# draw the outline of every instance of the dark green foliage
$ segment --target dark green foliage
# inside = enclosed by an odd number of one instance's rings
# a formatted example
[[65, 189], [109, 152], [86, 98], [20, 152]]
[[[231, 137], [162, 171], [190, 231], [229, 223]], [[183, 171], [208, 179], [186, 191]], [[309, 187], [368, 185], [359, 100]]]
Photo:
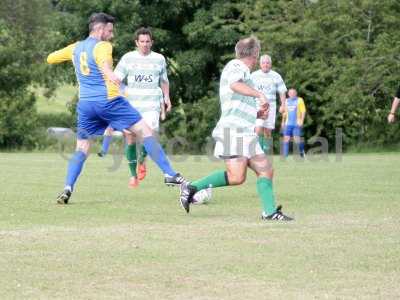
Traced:
[[28, 9], [27, 2], [20, 0], [5, 0], [4, 10], [0, 12], [3, 21], [0, 25], [0, 84], [3, 95], [24, 89], [33, 83], [44, 85], [51, 91], [60, 83], [75, 81], [71, 64], [54, 67], [41, 63], [48, 53], [87, 36], [87, 20], [91, 13], [101, 11], [109, 13], [117, 18], [115, 37], [113, 42], [115, 63], [126, 52], [134, 49], [133, 34], [139, 26], [149, 26], [153, 29], [155, 41], [154, 49], [167, 57], [171, 87], [171, 97], [174, 108], [163, 126], [162, 140], [166, 142], [174, 137], [180, 137], [180, 141], [188, 141], [178, 150], [198, 152], [202, 150], [219, 116], [218, 86], [219, 76], [224, 64], [234, 57], [234, 46], [239, 38], [254, 34], [262, 41], [262, 52], [272, 55], [274, 69], [282, 74], [288, 87], [295, 87], [306, 102], [308, 113], [305, 124], [305, 135], [307, 140], [313, 137], [326, 137], [333, 146], [337, 127], [343, 129], [345, 146], [365, 145], [382, 146], [397, 143], [400, 137], [399, 123], [388, 126], [386, 118], [393, 95], [399, 84], [400, 22], [400, 2], [396, 0], [379, 1], [365, 0], [235, 0], [225, 1], [194, 0], [154, 0], [102, 0], [80, 1], [73, 0], [29, 1], [32, 8], [42, 12], [43, 17], [39, 18]]
[[21, 89], [20, 91], [0, 92], [0, 148], [10, 149], [23, 147], [29, 149], [30, 149], [36, 146], [36, 133], [37, 115], [35, 109], [35, 99], [34, 95], [29, 93], [25, 90]]
[[399, 54], [400, 20], [395, 17], [400, 11], [400, 2], [393, 0], [380, 2], [364, 0], [352, 1], [343, 0], [295, 1], [254, 1], [249, 7], [246, 21], [252, 25], [252, 30], [261, 38], [264, 50], [273, 57], [274, 66], [284, 77], [288, 86], [296, 87], [305, 100], [308, 110], [305, 126], [306, 138], [317, 136], [327, 137], [332, 145], [334, 141], [336, 128], [342, 128], [344, 133], [344, 146], [359, 144], [378, 146], [386, 145], [398, 141], [400, 137], [399, 125], [387, 125], [386, 118], [394, 92], [399, 84]]
[[[49, 30], [47, 25], [50, 8], [48, 2], [39, 0], [28, 1], [18, 0], [3, 0], [0, 10], [0, 148], [12, 149], [21, 147], [30, 149], [38, 146], [38, 118], [35, 106], [36, 98], [27, 88], [35, 83], [50, 82], [41, 72], [43, 68], [43, 51], [48, 40], [42, 39]], [[37, 12], [43, 12], [44, 17], [39, 17]]]

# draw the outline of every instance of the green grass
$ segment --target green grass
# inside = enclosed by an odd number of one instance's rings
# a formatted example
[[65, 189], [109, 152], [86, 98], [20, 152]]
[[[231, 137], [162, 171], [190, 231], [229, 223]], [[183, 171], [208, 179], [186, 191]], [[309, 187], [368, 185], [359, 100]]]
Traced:
[[52, 97], [48, 98], [43, 94], [44, 90], [40, 88], [35, 90], [37, 96], [37, 100], [36, 105], [39, 113], [63, 113], [68, 112], [67, 107], [67, 103], [72, 100], [72, 99], [77, 92], [78, 88], [72, 85], [63, 85], [57, 89], [55, 93]]
[[[128, 171], [125, 164], [112, 173], [108, 170], [113, 164], [112, 156], [101, 159], [93, 155], [88, 161], [69, 206], [55, 205], [55, 197], [62, 187], [67, 162], [57, 154], [40, 153], [30, 154], [2, 154], [0, 156], [0, 271], [0, 299], [269, 299], [398, 299], [400, 295], [400, 156], [396, 154], [364, 154], [344, 155], [342, 162], [335, 162], [332, 155], [329, 162], [296, 162], [290, 159], [284, 163], [275, 157], [275, 191], [285, 212], [297, 218], [293, 223], [265, 223], [260, 220], [260, 205], [256, 192], [254, 175], [250, 173], [244, 186], [215, 189], [210, 205], [192, 206], [192, 213], [188, 215], [177, 205], [178, 189], [163, 187], [162, 176], [151, 163], [148, 176], [137, 190], [127, 190]], [[210, 162], [204, 157], [190, 157], [178, 162], [183, 157], [175, 157], [174, 164], [186, 177], [194, 179], [224, 166], [219, 162]]]

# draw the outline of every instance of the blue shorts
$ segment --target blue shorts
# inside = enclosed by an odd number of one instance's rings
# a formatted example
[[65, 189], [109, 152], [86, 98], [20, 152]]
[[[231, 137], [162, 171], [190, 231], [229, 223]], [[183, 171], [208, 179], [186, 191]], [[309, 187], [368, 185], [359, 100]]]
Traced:
[[298, 137], [302, 136], [302, 128], [300, 126], [288, 125], [284, 127], [283, 131], [283, 135], [286, 136], [298, 136]]
[[142, 117], [138, 111], [134, 108], [122, 97], [118, 97], [112, 100], [101, 99], [94, 101], [88, 101], [84, 100], [78, 102], [77, 107], [78, 120], [77, 125], [77, 132], [78, 139], [89, 139], [90, 137], [103, 135], [106, 128], [110, 127], [117, 131], [121, 131], [130, 127], [140, 121]]

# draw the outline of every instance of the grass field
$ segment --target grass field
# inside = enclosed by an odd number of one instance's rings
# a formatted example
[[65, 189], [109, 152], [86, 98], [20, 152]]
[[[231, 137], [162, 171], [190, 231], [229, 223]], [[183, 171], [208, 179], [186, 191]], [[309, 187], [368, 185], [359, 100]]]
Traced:
[[[4, 154], [0, 155], [0, 201], [0, 299], [246, 299], [400, 299], [400, 154], [378, 154], [344, 155], [342, 162], [335, 162], [333, 155], [328, 162], [296, 162], [291, 159], [285, 162], [275, 159], [276, 177], [275, 184], [276, 194], [286, 213], [295, 217], [297, 221], [290, 223], [267, 223], [260, 220], [260, 204], [256, 195], [254, 174], [249, 174], [247, 182], [241, 187], [215, 189], [211, 204], [193, 207], [189, 216], [177, 205], [178, 189], [163, 186], [161, 176], [154, 165], [150, 165], [149, 175], [137, 190], [127, 190], [127, 169], [124, 164], [114, 172], [108, 170], [113, 164], [113, 156], [101, 159], [93, 155], [88, 162], [69, 206], [55, 205], [55, 197], [62, 187], [67, 162], [58, 154]], [[174, 157], [174, 164], [187, 178], [196, 178], [223, 166], [218, 162], [210, 162], [204, 157]]]

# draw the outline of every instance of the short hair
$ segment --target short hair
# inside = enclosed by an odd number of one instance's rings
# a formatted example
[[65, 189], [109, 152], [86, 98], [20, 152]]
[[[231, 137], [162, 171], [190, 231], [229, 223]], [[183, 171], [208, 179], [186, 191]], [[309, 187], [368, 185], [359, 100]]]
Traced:
[[92, 32], [95, 26], [96, 25], [100, 23], [101, 24], [105, 24], [110, 23], [114, 24], [115, 20], [116, 19], [112, 16], [102, 12], [98, 13], [93, 13], [89, 18], [89, 32]]
[[260, 43], [260, 41], [254, 36], [250, 36], [250, 37], [243, 39], [239, 40], [235, 46], [235, 50], [236, 58], [240, 59], [241, 58], [249, 57], [253, 56], [258, 58], [259, 52], [261, 48]]
[[134, 39], [137, 40], [138, 40], [140, 35], [146, 35], [150, 36], [150, 39], [153, 40], [153, 37], [151, 29], [146, 27], [141, 27], [135, 31], [134, 35]]
[[260, 59], [260, 63], [265, 60], [268, 60], [271, 64], [272, 62], [272, 60], [270, 56], [266, 54], [265, 54], [261, 56]]

